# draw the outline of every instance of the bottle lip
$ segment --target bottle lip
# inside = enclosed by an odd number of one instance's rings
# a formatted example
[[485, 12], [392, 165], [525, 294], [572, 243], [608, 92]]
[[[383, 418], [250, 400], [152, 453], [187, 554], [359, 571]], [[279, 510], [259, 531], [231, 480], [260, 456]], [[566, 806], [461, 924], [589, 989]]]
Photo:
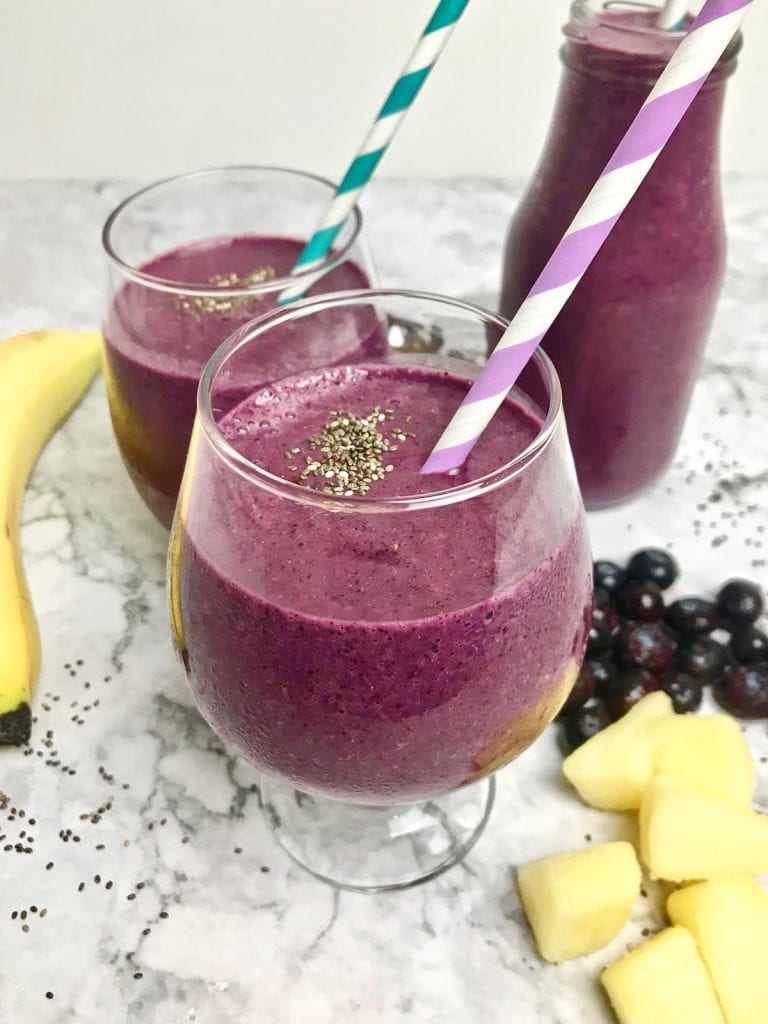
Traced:
[[[628, 33], [634, 36], [657, 36], [679, 41], [685, 34], [685, 29], [661, 30], [650, 17], [655, 12], [660, 14], [661, 6], [644, 0], [572, 0], [570, 7], [570, 22], [588, 25], [600, 25], [623, 34]], [[647, 14], [648, 22], [644, 23], [640, 20], [619, 22], [616, 16], [621, 13], [639, 15]]]
[[[602, 78], [626, 78], [641, 82], [653, 83], [686, 33], [687, 29], [667, 30], [659, 28], [655, 20], [661, 6], [642, 0], [572, 0], [569, 21], [563, 28], [565, 43], [561, 51], [561, 59], [570, 68], [591, 73]], [[737, 55], [742, 47], [743, 37], [740, 31], [726, 48], [711, 77], [713, 83], [731, 74], [735, 69]], [[589, 29], [600, 29], [600, 40], [591, 37]], [[579, 59], [582, 54], [592, 56], [589, 60]], [[620, 18], [621, 13], [632, 17]]]

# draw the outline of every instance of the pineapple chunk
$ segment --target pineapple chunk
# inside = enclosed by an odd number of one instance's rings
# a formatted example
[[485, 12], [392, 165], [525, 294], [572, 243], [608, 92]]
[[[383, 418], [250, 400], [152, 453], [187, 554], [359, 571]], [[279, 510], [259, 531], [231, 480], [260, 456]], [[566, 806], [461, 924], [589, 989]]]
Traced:
[[549, 962], [557, 963], [587, 954], [602, 948], [616, 937], [626, 922], [639, 893], [642, 874], [634, 850], [630, 843], [619, 841], [593, 847], [576, 852], [557, 855], [521, 866], [518, 871], [518, 883], [523, 906], [541, 956]]
[[671, 699], [661, 691], [644, 697], [621, 719], [594, 736], [568, 756], [563, 763], [563, 772], [586, 803], [598, 809], [620, 811], [637, 809], [640, 805], [644, 791], [653, 775], [654, 769], [650, 734], [653, 726], [660, 720], [675, 715]]
[[602, 981], [620, 1024], [726, 1024], [707, 971], [692, 936], [684, 928], [672, 927], [658, 934], [606, 969], [602, 975]]
[[668, 901], [668, 913], [673, 923], [685, 926], [693, 935], [708, 969], [728, 1024], [766, 1024], [768, 1020], [768, 974], [765, 967], [765, 957], [768, 946], [768, 896], [754, 879], [744, 876], [728, 876], [700, 883], [672, 893]]
[[675, 780], [658, 777], [650, 784], [639, 814], [641, 860], [653, 876], [675, 882], [706, 879], [725, 874], [749, 874], [768, 871], [768, 818], [747, 809], [740, 808], [702, 792], [685, 788]]
[[754, 766], [750, 752], [740, 728], [732, 718], [722, 715], [694, 716], [690, 715], [676, 716], [657, 721], [652, 732], [652, 744], [655, 773], [676, 779], [693, 789], [700, 790], [737, 805], [747, 807], [751, 805], [755, 782]]

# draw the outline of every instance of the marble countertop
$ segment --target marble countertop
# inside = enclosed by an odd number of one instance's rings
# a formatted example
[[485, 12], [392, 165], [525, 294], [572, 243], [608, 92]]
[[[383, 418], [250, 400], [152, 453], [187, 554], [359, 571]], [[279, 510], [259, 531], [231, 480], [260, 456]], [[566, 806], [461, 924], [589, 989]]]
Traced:
[[[553, 731], [499, 776], [499, 795], [489, 829], [463, 864], [425, 886], [386, 897], [339, 893], [304, 874], [278, 849], [261, 818], [255, 771], [225, 751], [193, 709], [170, 649], [164, 598], [165, 535], [140, 504], [121, 465], [111, 433], [102, 385], [99, 381], [38, 462], [24, 505], [24, 547], [42, 632], [44, 659], [31, 752], [0, 749], [0, 788], [9, 798], [0, 825], [0, 1021], [95, 1024], [352, 1024], [508, 1024], [602, 1024], [612, 1019], [596, 982], [599, 968], [660, 922], [652, 900], [645, 900], [611, 949], [559, 968], [544, 966], [532, 950], [511, 880], [515, 863], [626, 833], [625, 819], [585, 809], [560, 781]], [[590, 517], [594, 548], [601, 556], [622, 558], [646, 543], [668, 545], [683, 563], [685, 590], [712, 591], [723, 578], [739, 573], [768, 583], [768, 355], [768, 180], [730, 180], [725, 191], [731, 243], [727, 284], [677, 460], [661, 483], [637, 502]], [[128, 190], [115, 183], [0, 183], [0, 336], [47, 325], [91, 328], [99, 322], [104, 277], [98, 234], [106, 213]], [[426, 288], [492, 305], [498, 277], [500, 246], [515, 191], [496, 180], [382, 181], [372, 186], [366, 206], [369, 235], [384, 284]], [[748, 728], [755, 753], [768, 755], [765, 723]], [[768, 810], [768, 769], [759, 764], [758, 804]], [[17, 842], [33, 847], [31, 854], [16, 853]]]

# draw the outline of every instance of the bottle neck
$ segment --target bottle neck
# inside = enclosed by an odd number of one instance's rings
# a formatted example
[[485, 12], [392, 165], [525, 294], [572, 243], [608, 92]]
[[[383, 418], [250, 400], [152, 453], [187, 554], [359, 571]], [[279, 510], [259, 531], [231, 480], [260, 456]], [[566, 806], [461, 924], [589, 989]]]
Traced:
[[[575, 195], [572, 216], [603, 169], [645, 101], [652, 86], [677, 45], [681, 34], [662, 33], [648, 17], [655, 17], [659, 8], [629, 11], [611, 6], [598, 17], [594, 14], [595, 3], [579, 0], [573, 5], [562, 54], [565, 66], [547, 140], [534, 179], [540, 189], [570, 191]], [[719, 201], [716, 193], [719, 176], [719, 139], [726, 78], [735, 65], [738, 41], [696, 96], [651, 173], [651, 182], [663, 182], [665, 187], [695, 191], [704, 197], [703, 180], [710, 203]]]
[[[561, 50], [561, 58], [566, 67], [618, 86], [650, 88], [672, 56], [686, 31], [665, 31], [658, 27], [659, 8], [640, 3], [617, 3], [613, 0], [574, 0], [571, 6], [569, 22], [564, 28], [565, 41]], [[729, 45], [704, 87], [711, 88], [735, 71], [737, 55], [743, 42], [740, 32]]]

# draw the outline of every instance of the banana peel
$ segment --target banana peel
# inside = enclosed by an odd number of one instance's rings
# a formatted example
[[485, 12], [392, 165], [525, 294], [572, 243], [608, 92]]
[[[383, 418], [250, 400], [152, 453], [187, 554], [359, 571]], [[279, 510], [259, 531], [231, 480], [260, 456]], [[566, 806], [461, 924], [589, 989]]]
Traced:
[[102, 342], [100, 333], [42, 330], [0, 341], [0, 745], [20, 745], [28, 741], [31, 731], [31, 698], [39, 673], [41, 656], [39, 631], [22, 561], [20, 538], [20, 512], [25, 488], [30, 474], [46, 442], [81, 399], [100, 366], [102, 355]]

